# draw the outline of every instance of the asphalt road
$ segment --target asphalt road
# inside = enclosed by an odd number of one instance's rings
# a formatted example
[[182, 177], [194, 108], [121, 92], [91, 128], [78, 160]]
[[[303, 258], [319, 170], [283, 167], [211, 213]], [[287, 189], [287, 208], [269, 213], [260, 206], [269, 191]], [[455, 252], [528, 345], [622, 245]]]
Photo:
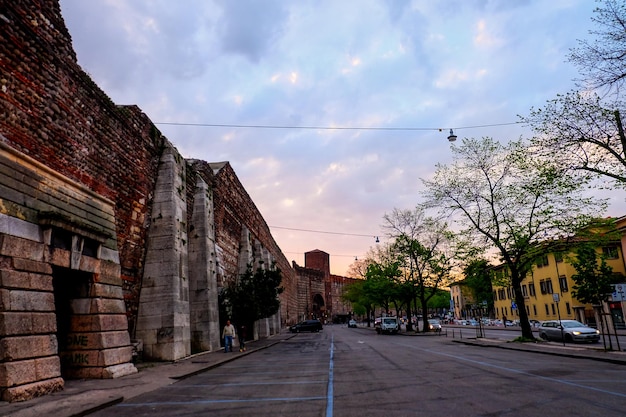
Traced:
[[536, 354], [525, 352], [483, 348], [456, 343], [450, 338], [435, 336], [378, 335], [370, 329], [351, 329], [341, 326], [328, 326], [320, 333], [302, 333], [269, 348], [96, 413], [94, 416], [270, 416], [327, 417], [452, 416], [555, 416], [624, 416], [626, 412], [626, 367], [589, 360]]

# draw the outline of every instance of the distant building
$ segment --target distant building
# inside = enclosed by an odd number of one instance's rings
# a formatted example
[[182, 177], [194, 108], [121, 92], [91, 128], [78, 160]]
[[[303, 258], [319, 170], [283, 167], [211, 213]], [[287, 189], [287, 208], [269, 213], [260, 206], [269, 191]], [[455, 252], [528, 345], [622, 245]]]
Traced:
[[292, 265], [298, 277], [298, 320], [317, 318], [326, 323], [331, 322], [346, 322], [352, 315], [351, 305], [343, 300], [342, 296], [347, 286], [356, 281], [356, 279], [330, 274], [330, 254], [317, 249], [305, 253], [305, 263], [304, 267], [297, 265], [294, 261]]

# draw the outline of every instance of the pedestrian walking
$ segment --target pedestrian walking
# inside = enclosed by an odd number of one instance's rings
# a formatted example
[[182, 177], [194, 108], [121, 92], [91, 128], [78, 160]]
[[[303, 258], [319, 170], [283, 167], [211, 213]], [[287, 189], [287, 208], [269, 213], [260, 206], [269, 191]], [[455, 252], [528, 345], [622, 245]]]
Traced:
[[235, 329], [233, 325], [231, 324], [230, 320], [227, 320], [226, 324], [223, 329], [222, 334], [224, 341], [225, 348], [224, 352], [226, 353], [230, 350], [232, 353], [233, 339], [234, 335], [235, 337]]
[[239, 344], [240, 348], [239, 351], [242, 352], [246, 350], [245, 345], [245, 343], [247, 335], [247, 329], [245, 325], [240, 326], [239, 335]]

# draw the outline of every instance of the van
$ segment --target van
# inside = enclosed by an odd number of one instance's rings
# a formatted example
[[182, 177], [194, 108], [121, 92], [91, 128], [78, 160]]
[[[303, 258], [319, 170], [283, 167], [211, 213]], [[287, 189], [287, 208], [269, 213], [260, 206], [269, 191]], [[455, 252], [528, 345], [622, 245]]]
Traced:
[[400, 323], [398, 317], [383, 317], [376, 320], [375, 325], [376, 332], [379, 334], [397, 334], [400, 328]]

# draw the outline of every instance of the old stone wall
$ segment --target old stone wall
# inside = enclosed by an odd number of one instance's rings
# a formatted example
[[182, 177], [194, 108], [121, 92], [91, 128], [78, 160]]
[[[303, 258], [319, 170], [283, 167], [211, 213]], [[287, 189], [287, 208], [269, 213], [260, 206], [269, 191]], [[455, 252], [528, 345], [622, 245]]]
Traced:
[[[218, 258], [218, 286], [222, 287], [225, 281], [232, 279], [242, 272], [240, 260], [241, 256], [246, 256], [256, 261], [263, 259], [276, 263], [276, 267], [281, 270], [283, 279], [282, 284], [284, 291], [281, 295], [281, 306], [280, 315], [281, 325], [291, 324], [296, 320], [294, 315], [298, 310], [297, 279], [294, 271], [271, 235], [269, 228], [262, 215], [235, 174], [228, 162], [210, 164], [214, 172], [214, 200], [217, 248]], [[242, 235], [245, 231], [248, 235], [243, 238], [252, 253], [247, 255], [241, 254], [242, 240]]]
[[[115, 202], [115, 227], [118, 239], [106, 243], [119, 251], [125, 295], [128, 304], [131, 331], [134, 326], [146, 235], [146, 228], [159, 160], [165, 140], [147, 117], [135, 106], [116, 106], [79, 66], [71, 44], [71, 38], [64, 24], [57, 1], [18, 0], [3, 3], [0, 21], [0, 123], [5, 142], [13, 148], [42, 163], [52, 170], [87, 187], [97, 193]], [[12, 215], [18, 211], [15, 201], [7, 201], [2, 210]]]
[[211, 164], [197, 160], [186, 161], [137, 106], [116, 106], [79, 66], [57, 1], [19, 0], [2, 3], [0, 18], [0, 397], [8, 401], [22, 400], [61, 389], [65, 378], [112, 378], [133, 373], [131, 337], [141, 338], [148, 356], [171, 361], [199, 351], [219, 348], [219, 315], [216, 296], [225, 279], [234, 279], [248, 263], [258, 266], [274, 263], [284, 273], [281, 309], [278, 315], [256, 324], [256, 335], [263, 336], [277, 333], [283, 325], [293, 323], [298, 315], [298, 279], [271, 234], [267, 224], [228, 163]]
[[323, 319], [326, 311], [325, 300], [326, 300], [325, 293], [326, 282], [325, 277], [325, 272], [317, 269], [302, 267], [292, 261], [292, 267], [297, 275], [298, 285], [297, 283], [298, 304], [296, 321], [300, 321], [314, 318]]

